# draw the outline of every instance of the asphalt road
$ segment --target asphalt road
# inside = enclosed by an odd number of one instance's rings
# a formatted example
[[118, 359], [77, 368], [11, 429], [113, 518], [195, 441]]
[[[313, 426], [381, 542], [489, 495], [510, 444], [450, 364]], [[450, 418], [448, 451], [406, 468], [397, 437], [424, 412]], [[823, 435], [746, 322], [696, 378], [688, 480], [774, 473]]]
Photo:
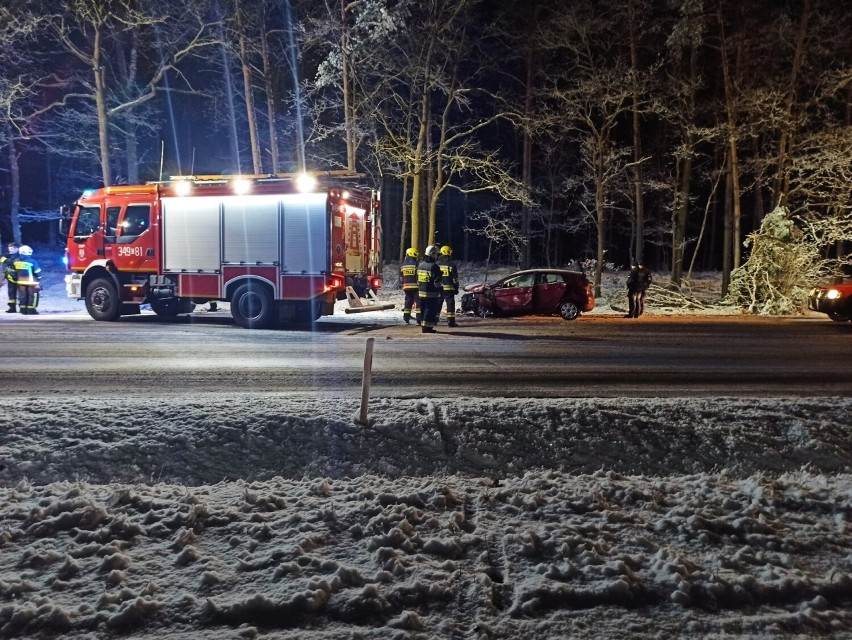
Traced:
[[367, 338], [375, 338], [371, 397], [455, 397], [792, 396], [852, 395], [852, 324], [812, 318], [776, 319], [743, 317], [645, 316], [637, 321], [613, 316], [585, 316], [574, 322], [542, 317], [507, 319], [462, 318], [457, 329], [440, 326], [438, 335], [420, 334], [419, 327], [402, 325], [398, 312], [326, 317], [311, 328], [253, 331], [237, 328], [226, 311], [165, 320], [146, 314], [111, 323], [95, 322], [84, 313], [47, 315], [37, 317], [5, 316], [0, 323], [3, 354], [0, 383], [6, 393], [114, 395], [226, 392], [325, 393], [331, 395], [360, 394]]

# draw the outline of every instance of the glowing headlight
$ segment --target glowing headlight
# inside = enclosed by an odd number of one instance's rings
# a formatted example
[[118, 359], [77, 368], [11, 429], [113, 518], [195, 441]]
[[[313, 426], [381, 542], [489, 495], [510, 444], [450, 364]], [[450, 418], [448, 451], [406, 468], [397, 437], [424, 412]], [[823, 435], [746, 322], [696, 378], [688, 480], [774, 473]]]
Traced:
[[296, 188], [301, 192], [311, 192], [315, 190], [316, 186], [316, 180], [314, 177], [307, 174], [300, 174], [296, 179]]
[[178, 196], [187, 196], [191, 192], [192, 184], [188, 181], [184, 180], [182, 181], [178, 181], [175, 185], [175, 191]]
[[239, 195], [243, 195], [249, 192], [251, 188], [251, 181], [244, 179], [237, 179], [232, 182], [232, 187], [235, 193]]
[[829, 289], [826, 293], [825, 298], [833, 300], [841, 297], [841, 293], [839, 290], [835, 289]]

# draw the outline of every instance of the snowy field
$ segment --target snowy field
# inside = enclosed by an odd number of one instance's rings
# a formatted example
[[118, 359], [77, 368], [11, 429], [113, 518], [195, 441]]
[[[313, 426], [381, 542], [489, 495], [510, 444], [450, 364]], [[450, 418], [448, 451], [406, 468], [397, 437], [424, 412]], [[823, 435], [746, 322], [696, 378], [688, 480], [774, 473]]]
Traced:
[[[186, 397], [130, 397], [117, 406], [113, 399], [36, 396], [5, 398], [0, 432], [0, 637], [63, 638], [533, 639], [544, 638], [852, 638], [852, 398], [818, 398], [414, 399], [372, 398], [369, 426], [355, 424], [356, 399], [244, 394], [193, 396], [189, 388]], [[49, 314], [82, 310], [82, 303], [64, 300], [57, 275], [45, 290], [41, 310]], [[601, 304], [598, 314], [619, 311]]]

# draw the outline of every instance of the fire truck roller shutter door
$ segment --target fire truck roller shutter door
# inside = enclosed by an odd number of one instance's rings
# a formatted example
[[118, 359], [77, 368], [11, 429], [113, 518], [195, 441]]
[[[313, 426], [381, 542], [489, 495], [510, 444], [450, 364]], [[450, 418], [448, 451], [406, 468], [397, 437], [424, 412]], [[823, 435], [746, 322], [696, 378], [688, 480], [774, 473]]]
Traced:
[[295, 194], [282, 196], [283, 208], [282, 240], [283, 252], [283, 271], [287, 274], [303, 274], [316, 275], [330, 272], [330, 226], [327, 208], [327, 196], [324, 192], [310, 194]]
[[218, 271], [221, 266], [221, 228], [220, 211], [222, 198], [215, 196], [199, 196], [195, 197], [176, 198], [168, 197], [162, 199], [163, 243], [163, 262], [165, 271]]

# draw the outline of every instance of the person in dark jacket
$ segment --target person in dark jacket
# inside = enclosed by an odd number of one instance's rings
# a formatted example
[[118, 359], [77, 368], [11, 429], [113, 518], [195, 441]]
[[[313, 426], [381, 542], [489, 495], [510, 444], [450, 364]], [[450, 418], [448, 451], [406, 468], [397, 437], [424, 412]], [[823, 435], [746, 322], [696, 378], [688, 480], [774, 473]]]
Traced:
[[456, 308], [455, 297], [458, 293], [459, 289], [459, 281], [457, 269], [452, 259], [452, 250], [450, 246], [444, 245], [440, 249], [437, 261], [442, 273], [442, 298], [446, 305], [446, 313], [447, 323], [449, 327], [454, 327], [458, 326], [456, 322]]
[[435, 245], [429, 245], [426, 249], [423, 257], [417, 268], [417, 273], [419, 302], [422, 313], [422, 333], [436, 333], [435, 328], [440, 311], [442, 294], [442, 272], [436, 261], [439, 248]]
[[37, 307], [39, 300], [41, 269], [33, 254], [32, 248], [23, 244], [19, 249], [18, 256], [13, 263], [15, 274], [15, 281], [18, 291], [18, 301], [21, 315], [38, 315]]
[[649, 270], [646, 269], [643, 264], [634, 261], [631, 265], [631, 270], [627, 280], [627, 285], [629, 305], [628, 314], [624, 317], [636, 318], [640, 317], [644, 311], [644, 301], [648, 290], [652, 281], [652, 276]]
[[417, 249], [412, 247], [407, 249], [405, 257], [400, 266], [400, 284], [404, 294], [403, 319], [406, 324], [410, 324], [412, 309], [416, 308], [416, 322], [419, 326], [422, 321], [422, 311], [419, 302], [419, 290], [417, 278], [418, 257], [419, 253]]
[[0, 268], [7, 283], [8, 303], [8, 307], [6, 313], [16, 313], [17, 295], [17, 285], [15, 279], [13, 264], [18, 255], [19, 248], [16, 242], [10, 242], [7, 248], [7, 252], [0, 257]]

